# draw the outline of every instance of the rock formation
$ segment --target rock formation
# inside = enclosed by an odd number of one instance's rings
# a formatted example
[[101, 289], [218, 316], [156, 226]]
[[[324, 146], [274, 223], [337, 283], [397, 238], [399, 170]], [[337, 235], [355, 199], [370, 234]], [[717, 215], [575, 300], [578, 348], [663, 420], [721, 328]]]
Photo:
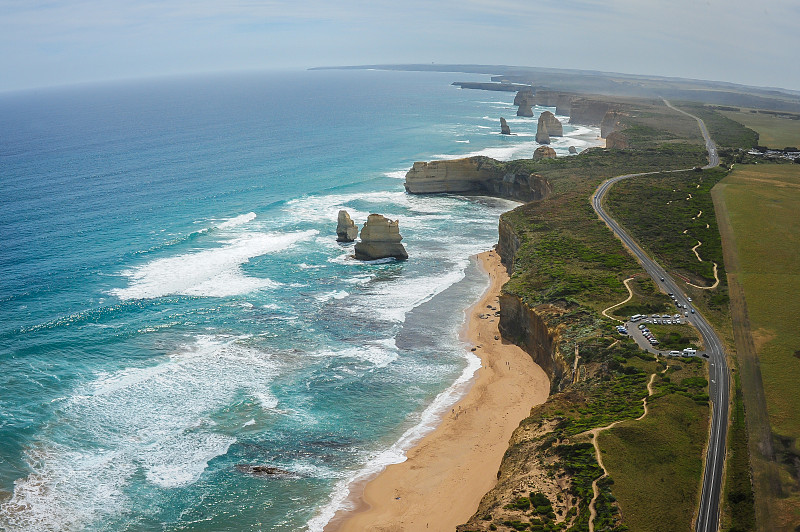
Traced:
[[562, 116], [569, 116], [571, 111], [571, 103], [576, 94], [547, 90], [537, 90], [533, 102], [536, 105], [547, 107], [556, 107], [556, 114]]
[[399, 232], [399, 221], [392, 221], [379, 214], [370, 214], [361, 231], [361, 240], [355, 246], [355, 257], [360, 260], [373, 260], [392, 257], [401, 260], [406, 260], [409, 256], [401, 243], [402, 237]]
[[537, 143], [542, 144], [550, 144], [550, 138], [548, 130], [545, 123], [540, 119], [537, 128], [535, 139]]
[[621, 132], [612, 132], [606, 137], [605, 148], [614, 149], [623, 149], [628, 147], [627, 139], [625, 137]]
[[623, 149], [628, 148], [628, 142], [625, 136], [620, 131], [616, 131], [609, 134], [606, 138], [606, 148], [610, 148]]
[[533, 160], [539, 160], [549, 158], [555, 158], [557, 157], [556, 153], [554, 149], [548, 146], [539, 146], [534, 152], [533, 156]]
[[538, 127], [540, 128], [544, 125], [549, 136], [559, 137], [563, 136], [563, 127], [561, 123], [551, 111], [544, 111], [540, 116], [538, 122]]
[[610, 110], [604, 115], [600, 125], [601, 131], [601, 138], [607, 138], [609, 134], [615, 131], [619, 131], [621, 128], [621, 124], [620, 119], [621, 115], [618, 111]]
[[337, 242], [353, 242], [358, 234], [358, 230], [355, 224], [350, 217], [348, 212], [345, 210], [340, 210], [338, 214], [337, 233]]
[[501, 117], [500, 119], [501, 129], [501, 134], [508, 135], [512, 134], [511, 133], [510, 129], [505, 119], [506, 118]]
[[406, 175], [405, 187], [408, 192], [414, 194], [441, 193], [460, 193], [490, 195], [513, 199], [525, 202], [543, 199], [552, 191], [549, 182], [541, 176], [522, 169], [517, 169], [488, 157], [477, 156], [463, 159], [426, 162], [416, 162]]
[[532, 108], [534, 97], [532, 90], [520, 90], [515, 97], [514, 104], [515, 105], [519, 106], [517, 112], [517, 116], [530, 117], [534, 116]]
[[606, 113], [610, 110], [611, 106], [608, 102], [586, 98], [576, 98], [571, 101], [570, 118], [570, 123], [586, 125], [599, 125]]
[[569, 146], [569, 148], [568, 149], [570, 154], [577, 154], [577, 150], [575, 146]]

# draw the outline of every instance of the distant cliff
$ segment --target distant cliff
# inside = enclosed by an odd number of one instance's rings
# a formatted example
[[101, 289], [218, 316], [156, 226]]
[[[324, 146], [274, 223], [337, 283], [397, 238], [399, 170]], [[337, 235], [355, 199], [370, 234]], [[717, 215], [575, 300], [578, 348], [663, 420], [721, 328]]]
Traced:
[[464, 193], [496, 196], [526, 202], [542, 199], [551, 193], [552, 187], [546, 179], [523, 168], [514, 167], [487, 157], [478, 156], [463, 159], [425, 162], [416, 162], [406, 175], [405, 187], [408, 192], [414, 194], [445, 193]]
[[589, 125], [600, 125], [605, 115], [611, 108], [611, 104], [607, 102], [589, 98], [576, 98], [571, 101], [570, 118], [570, 123], [574, 124]]

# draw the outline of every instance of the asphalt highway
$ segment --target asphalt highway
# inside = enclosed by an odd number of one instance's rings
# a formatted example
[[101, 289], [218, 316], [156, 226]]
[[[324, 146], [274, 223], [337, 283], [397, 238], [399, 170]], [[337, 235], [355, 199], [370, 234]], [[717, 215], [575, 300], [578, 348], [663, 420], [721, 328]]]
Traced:
[[[716, 532], [719, 524], [719, 507], [726, 450], [730, 378], [722, 342], [707, 320], [696, 310], [686, 319], [697, 328], [701, 335], [709, 358], [709, 394], [712, 406], [710, 437], [708, 443], [701, 498], [695, 530], [699, 532]], [[693, 308], [682, 288], [683, 283], [678, 283], [658, 264], [646, 254], [626, 231], [622, 229], [616, 221], [604, 211], [602, 204], [605, 194], [614, 183], [631, 177], [654, 174], [659, 172], [642, 173], [622, 175], [607, 180], [599, 186], [592, 200], [592, 205], [594, 209], [626, 247], [631, 250], [649, 275], [665, 292], [674, 294], [679, 304], [684, 304], [689, 308]], [[664, 99], [665, 104], [672, 109], [693, 118], [697, 121], [705, 140], [708, 152], [709, 164], [703, 168], [711, 168], [720, 164], [716, 148], [702, 120], [673, 106]]]

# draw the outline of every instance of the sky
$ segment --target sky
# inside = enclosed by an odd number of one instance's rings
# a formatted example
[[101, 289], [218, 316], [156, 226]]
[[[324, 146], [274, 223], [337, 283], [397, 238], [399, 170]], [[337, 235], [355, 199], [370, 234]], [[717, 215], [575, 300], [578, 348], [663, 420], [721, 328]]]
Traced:
[[792, 0], [525, 0], [0, 0], [0, 91], [89, 82], [222, 71], [286, 69], [302, 69], [317, 66], [404, 63], [473, 63], [585, 69], [694, 78], [800, 90], [800, 73], [795, 54], [800, 48], [800, 2]]

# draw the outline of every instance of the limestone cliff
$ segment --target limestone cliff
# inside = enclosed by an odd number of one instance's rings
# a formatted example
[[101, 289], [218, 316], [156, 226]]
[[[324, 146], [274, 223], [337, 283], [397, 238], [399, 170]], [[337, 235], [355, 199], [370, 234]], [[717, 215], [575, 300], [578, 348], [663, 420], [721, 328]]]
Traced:
[[337, 233], [337, 242], [353, 242], [358, 234], [358, 229], [346, 210], [340, 210], [338, 214]]
[[[511, 340], [525, 350], [533, 359], [550, 377], [551, 387], [556, 387], [565, 373], [566, 365], [556, 348], [559, 338], [558, 329], [550, 329], [541, 315], [529, 307], [518, 296], [501, 293], [499, 300], [500, 310], [499, 329], [504, 338]], [[548, 312], [556, 309], [545, 309], [543, 305], [539, 312]]]
[[392, 221], [379, 214], [370, 214], [361, 231], [361, 240], [355, 246], [355, 257], [360, 260], [373, 260], [392, 257], [401, 260], [407, 259], [408, 255], [404, 247], [401, 243], [402, 238], [399, 232], [399, 221]]
[[537, 143], [542, 144], [550, 144], [550, 136], [546, 125], [540, 118], [537, 128], [535, 139]]
[[628, 143], [627, 139], [622, 132], [616, 131], [609, 134], [606, 138], [606, 148], [610, 148], [623, 149], [628, 148]]
[[510, 128], [507, 123], [505, 119], [506, 118], [501, 117], [500, 120], [501, 130], [501, 134], [508, 135], [512, 134], [511, 133]]
[[425, 162], [416, 162], [406, 175], [405, 187], [408, 192], [414, 194], [443, 193], [461, 193], [497, 196], [527, 202], [541, 199], [547, 196], [552, 190], [548, 181], [539, 175], [523, 170], [509, 169], [506, 164], [487, 157], [477, 156], [463, 159]]
[[571, 111], [571, 101], [575, 98], [575, 94], [557, 91], [545, 90], [537, 90], [534, 97], [533, 104], [546, 107], [556, 107], [556, 114], [562, 116], [569, 116]]
[[606, 113], [610, 110], [611, 106], [608, 102], [586, 98], [576, 98], [572, 100], [570, 114], [570, 123], [586, 125], [600, 125]]
[[563, 136], [563, 127], [561, 123], [551, 111], [544, 111], [540, 116], [538, 122], [538, 128], [545, 126], [549, 136], [559, 137]]
[[600, 125], [601, 131], [601, 138], [606, 138], [612, 132], [621, 130], [621, 124], [620, 119], [621, 115], [618, 111], [610, 110], [604, 115]]
[[522, 90], [517, 93], [513, 104], [519, 106], [517, 112], [517, 116], [532, 117], [533, 113], [532, 107], [534, 98], [533, 92], [530, 90]]
[[534, 160], [538, 160], [550, 158], [558, 158], [554, 149], [548, 146], [540, 146], [534, 151], [533, 158]]

